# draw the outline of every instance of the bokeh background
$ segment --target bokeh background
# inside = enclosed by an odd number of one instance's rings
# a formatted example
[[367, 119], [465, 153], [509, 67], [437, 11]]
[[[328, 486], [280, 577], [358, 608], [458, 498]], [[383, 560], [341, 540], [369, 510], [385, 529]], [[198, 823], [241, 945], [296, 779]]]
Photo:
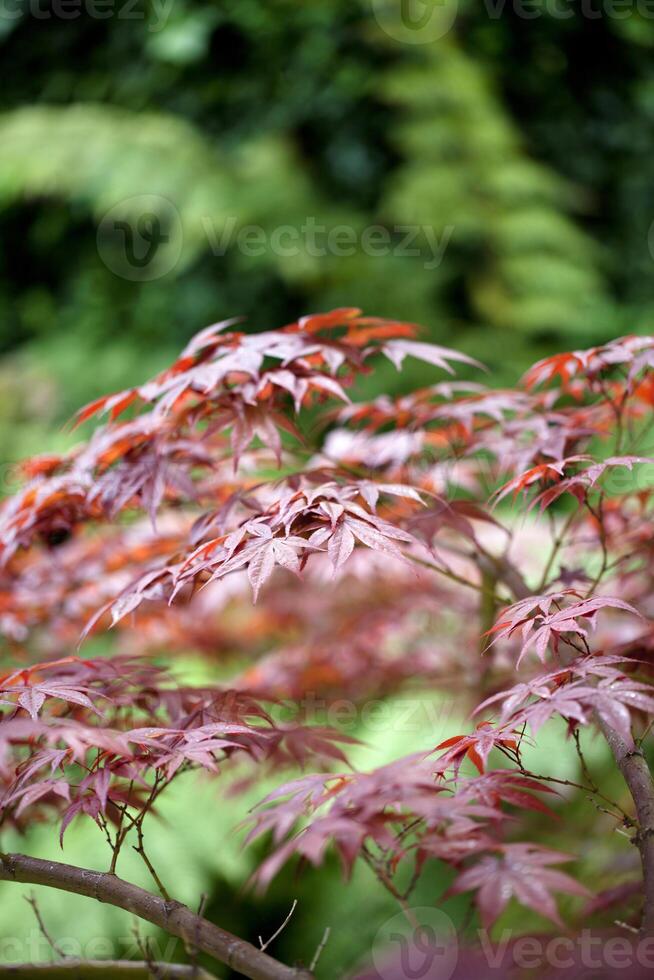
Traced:
[[[590, 345], [620, 333], [651, 331], [654, 304], [654, 5], [602, 0], [201, 0], [1, 0], [0, 9], [0, 450], [4, 490], [10, 489], [12, 464], [27, 454], [64, 445], [71, 437], [61, 425], [83, 401], [141, 378], [165, 364], [196, 329], [228, 316], [245, 316], [254, 330], [278, 326], [304, 313], [346, 304], [423, 323], [426, 337], [472, 352], [490, 366], [498, 383], [512, 383], [531, 361], [559, 349]], [[289, 873], [264, 901], [237, 892], [253, 863], [227, 834], [244, 809], [204, 788], [189, 812], [187, 791], [170, 803], [153, 849], [188, 902], [206, 890], [209, 910], [224, 925], [252, 938], [275, 931], [299, 889], [305, 898], [275, 951], [282, 957], [307, 956], [330, 923], [333, 935], [322, 959], [324, 977], [340, 976], [370, 950], [372, 925], [384, 920], [385, 901], [362, 871], [353, 888], [343, 892], [336, 867], [311, 873], [296, 885]], [[52, 932], [101, 942], [89, 955], [103, 955], [102, 937], [129, 936], [129, 925], [111, 911], [43, 898]], [[3, 930], [23, 943], [32, 928], [29, 909], [3, 888]], [[92, 856], [101, 845], [90, 828], [76, 831], [72, 851]], [[415, 733], [401, 746], [396, 736], [375, 745], [381, 758], [414, 748]], [[420, 367], [411, 375], [381, 374], [384, 387], [420, 382]], [[43, 833], [29, 845], [56, 855], [57, 847]], [[5, 945], [0, 954], [8, 962], [17, 950]]]

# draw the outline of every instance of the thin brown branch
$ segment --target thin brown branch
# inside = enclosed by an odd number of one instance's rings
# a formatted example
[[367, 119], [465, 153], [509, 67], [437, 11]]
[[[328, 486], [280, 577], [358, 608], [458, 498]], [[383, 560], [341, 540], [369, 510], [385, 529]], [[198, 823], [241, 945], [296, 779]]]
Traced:
[[194, 943], [198, 949], [252, 980], [311, 980], [310, 972], [284, 965], [250, 944], [197, 915], [185, 905], [174, 901], [170, 902], [112, 874], [85, 869], [19, 854], [0, 855], [0, 879], [19, 883], [41, 885], [92, 898], [122, 909], [157, 926], [187, 943]]
[[477, 559], [481, 571], [487, 570], [491, 571], [495, 579], [508, 587], [516, 600], [530, 594], [530, 590], [522, 574], [507, 555], [494, 556], [486, 552], [482, 556], [481, 552]]
[[40, 931], [42, 935], [55, 954], [58, 959], [66, 959], [66, 956], [58, 946], [56, 942], [49, 932], [42, 916], [35, 896], [32, 894], [29, 896], [25, 896], [25, 901], [31, 906]]
[[149, 858], [144, 847], [144, 841], [142, 827], [142, 822], [138, 822], [137, 825], [138, 844], [133, 847], [134, 851], [140, 855], [160, 893], [167, 902], [171, 901], [170, 896]]
[[328, 926], [324, 931], [323, 936], [315, 952], [310, 965], [310, 970], [313, 971], [317, 965], [319, 959], [327, 943], [332, 929]]
[[[643, 935], [654, 935], [654, 780], [641, 749], [628, 744], [598, 712], [597, 719], [600, 729], [627, 784], [634, 803], [638, 825], [637, 831], [631, 839], [639, 850], [643, 872], [644, 886], [644, 906], [641, 927]], [[560, 658], [565, 663], [569, 656], [590, 651], [587, 645], [581, 651], [573, 640], [569, 638], [558, 646]], [[517, 588], [513, 589], [516, 599], [525, 598], [532, 593], [519, 582], [513, 581]], [[602, 573], [606, 566], [606, 554], [603, 552]], [[601, 575], [596, 580], [588, 594], [591, 595]], [[603, 796], [595, 790], [595, 796]], [[603, 515], [600, 510], [600, 522]]]
[[417, 928], [419, 923], [414, 914], [405, 897], [396, 887], [393, 882], [391, 877], [385, 869], [382, 862], [377, 859], [368, 848], [365, 844], [362, 850], [362, 857], [371, 869], [380, 882], [399, 904], [405, 916], [413, 928]]
[[155, 980], [160, 980], [155, 962], [155, 957], [152, 955], [150, 947], [150, 937], [142, 937], [138, 920], [135, 920], [132, 927], [132, 933], [134, 936], [136, 946], [143, 958], [143, 960], [150, 969], [151, 974]]
[[265, 943], [260, 935], [259, 937], [260, 949], [263, 951], [281, 934], [290, 920], [297, 906], [297, 900], [294, 899], [290, 910], [283, 922]]
[[[115, 873], [121, 847], [124, 840], [123, 829], [123, 824], [127, 814], [128, 806], [127, 801], [123, 806], [119, 808], [120, 812], [119, 820], [116, 829], [115, 838], [115, 842], [111, 844], [112, 852], [112, 857], [111, 864], [109, 869], [110, 873]], [[127, 792], [127, 799], [130, 800], [133, 790], [134, 780], [131, 780]]]
[[[115, 960], [71, 960], [66, 962], [30, 964], [0, 965], [0, 979], [15, 977], [25, 980], [93, 980], [153, 980], [153, 965], [143, 961]], [[155, 963], [156, 977], [162, 980], [215, 980], [214, 976], [205, 970], [196, 967], [180, 964]]]
[[644, 881], [644, 906], [641, 927], [642, 934], [649, 936], [654, 935], [654, 781], [648, 765], [641, 749], [627, 743], [624, 738], [609, 725], [598, 712], [598, 723], [631, 794], [635, 806], [638, 823], [637, 832], [631, 839], [638, 848], [640, 854]]
[[432, 563], [422, 559], [406, 551], [403, 555], [414, 563], [431, 571], [441, 575], [450, 580], [478, 592], [483, 593], [487, 590], [484, 586], [471, 581], [449, 569]]
[[481, 595], [479, 601], [479, 618], [480, 624], [479, 653], [483, 655], [488, 650], [489, 644], [488, 634], [494, 624], [497, 611], [497, 606], [495, 593], [497, 582], [497, 577], [494, 571], [484, 568], [482, 571], [482, 582], [487, 589]]
[[555, 777], [533, 772], [521, 766], [519, 771], [523, 775], [532, 779], [540, 781], [553, 783], [558, 785], [570, 787], [598, 797], [615, 809], [602, 811], [628, 826], [633, 825], [633, 820], [622, 809], [619, 805], [601, 793], [596, 787], [589, 785], [584, 785], [575, 781]]
[[[577, 514], [574, 509], [564, 522], [559, 531], [555, 534], [553, 544], [549, 555], [545, 565], [536, 592], [541, 593], [548, 583], [549, 576], [559, 553], [564, 543], [568, 532]], [[550, 510], [547, 515], [550, 515]]]
[[596, 521], [598, 525], [601, 551], [602, 556], [600, 568], [587, 591], [587, 597], [592, 596], [600, 583], [606, 571], [609, 560], [603, 509], [603, 497], [599, 497], [596, 511], [586, 498], [586, 506], [590, 514]]

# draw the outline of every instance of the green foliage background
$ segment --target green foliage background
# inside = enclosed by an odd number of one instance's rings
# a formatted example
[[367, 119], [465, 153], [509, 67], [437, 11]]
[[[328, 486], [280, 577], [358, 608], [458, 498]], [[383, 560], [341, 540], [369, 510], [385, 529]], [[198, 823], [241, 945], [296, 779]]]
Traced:
[[[654, 212], [651, 150], [654, 107], [654, 20], [637, 15], [589, 19], [570, 3], [571, 19], [554, 15], [544, 0], [540, 17], [525, 19], [514, 3], [460, 1], [452, 29], [433, 43], [407, 44], [387, 35], [375, 16], [387, 0], [222, 0], [136, 5], [116, 0], [111, 17], [92, 17], [93, 0], [80, 0], [76, 18], [59, 18], [46, 0], [18, 0], [0, 16], [3, 75], [0, 122], [0, 350], [19, 353], [58, 379], [61, 415], [103, 387], [165, 358], [196, 329], [223, 316], [244, 315], [257, 327], [270, 327], [304, 312], [343, 303], [421, 322], [432, 336], [474, 351], [510, 380], [525, 363], [547, 350], [605, 339], [619, 331], [647, 330], [654, 293], [648, 235]], [[181, 253], [172, 270], [147, 282], [131, 282], [110, 270], [112, 241], [98, 248], [98, 227], [107, 211], [136, 222], [144, 195], [156, 195], [178, 215]], [[394, 238], [388, 255], [319, 255], [245, 254], [234, 244], [239, 227], [255, 224], [269, 234], [284, 224], [299, 230], [308, 219], [326, 228], [385, 226]], [[428, 226], [445, 246], [443, 262], [430, 269], [428, 241], [416, 237], [417, 256], [401, 255], [399, 226]], [[231, 245], [216, 255], [218, 238], [227, 227]]]
[[[244, 315], [255, 329], [277, 326], [303, 313], [342, 304], [421, 322], [430, 337], [472, 352], [490, 365], [498, 382], [511, 382], [530, 361], [554, 350], [601, 341], [621, 332], [649, 332], [654, 295], [650, 226], [654, 216], [654, 23], [641, 3], [620, 15], [583, 16], [575, 1], [564, 19], [547, 0], [529, 5], [529, 19], [515, 3], [443, 0], [440, 16], [452, 18], [452, 28], [430, 44], [402, 43], [380, 27], [385, 0], [185, 0], [104, 7], [82, 0], [69, 17], [47, 0], [16, 0], [0, 9], [0, 353], [0, 461], [8, 490], [13, 460], [66, 441], [58, 426], [83, 400], [140, 378], [166, 362], [194, 331], [225, 316]], [[281, 940], [277, 951], [287, 957], [311, 955], [300, 940], [317, 944], [325, 924], [335, 931], [322, 961], [325, 978], [338, 975], [370, 950], [369, 928], [352, 929], [352, 918], [364, 906], [366, 921], [383, 921], [383, 901], [363, 872], [345, 893], [332, 867], [297, 884], [286, 878], [265, 904], [234, 895], [250, 864], [224, 836], [238, 808], [216, 797], [191, 819], [178, 798], [166, 818], [185, 834], [162, 831], [157, 851], [166, 875], [190, 901], [201, 889], [213, 890], [209, 908], [222, 923], [252, 937], [274, 930], [301, 889], [300, 926]], [[259, 225], [268, 238], [280, 225], [300, 229], [308, 220], [326, 228], [350, 227], [359, 242], [365, 229], [380, 226], [392, 235], [387, 255], [284, 253], [269, 247], [254, 257], [235, 245], [238, 230]], [[105, 214], [136, 225], [142, 215], [144, 194], [180, 253], [172, 269], [141, 283], [115, 273], [121, 242], [103, 237]], [[428, 229], [444, 247], [443, 261], [433, 266], [424, 230], [415, 237], [419, 255], [397, 254], [407, 224]], [[118, 933], [97, 910], [81, 913], [84, 933]], [[380, 382], [388, 386], [428, 379], [418, 372], [403, 381], [389, 371]], [[10, 932], [24, 936], [28, 919], [12, 911]], [[64, 930], [69, 907], [55, 900], [49, 907]], [[380, 757], [398, 755], [397, 738], [390, 738]], [[226, 228], [231, 246], [215, 249]], [[85, 830], [71, 846], [83, 852]]]

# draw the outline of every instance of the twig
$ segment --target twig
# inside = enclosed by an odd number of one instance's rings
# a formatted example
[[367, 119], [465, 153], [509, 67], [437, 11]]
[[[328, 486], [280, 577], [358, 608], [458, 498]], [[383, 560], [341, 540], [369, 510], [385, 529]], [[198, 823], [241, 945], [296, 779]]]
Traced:
[[137, 823], [138, 845], [133, 845], [133, 849], [140, 855], [145, 864], [162, 896], [167, 902], [171, 902], [171, 898], [145, 851], [143, 841], [142, 824]]
[[616, 919], [614, 922], [615, 925], [628, 931], [631, 933], [638, 935], [639, 930], [636, 928], [628, 924], [621, 920]]
[[162, 980], [160, 971], [154, 961], [154, 957], [152, 954], [148, 938], [143, 939], [140, 932], [138, 920], [135, 920], [132, 927], [132, 932], [134, 936], [136, 946], [141, 954], [154, 980]]
[[597, 788], [595, 782], [591, 775], [581, 748], [578, 728], [573, 731], [573, 739], [584, 777], [594, 792]]
[[608, 552], [603, 507], [603, 496], [600, 495], [597, 506], [597, 513], [586, 498], [585, 503], [588, 510], [598, 524], [602, 557], [600, 568], [588, 589], [586, 595], [587, 598], [593, 595], [606, 571], [608, 563]]
[[195, 937], [199, 950], [227, 965], [235, 972], [254, 980], [312, 980], [309, 971], [287, 966], [243, 940], [200, 917], [182, 903], [170, 902], [114, 875], [21, 854], [0, 854], [0, 880], [25, 884], [42, 885], [70, 893], [86, 896], [122, 909], [165, 930], [170, 935], [188, 941], [188, 937]]
[[282, 923], [269, 939], [264, 943], [261, 936], [257, 937], [259, 938], [260, 949], [263, 951], [279, 936], [290, 920], [297, 906], [297, 900], [294, 898], [290, 911]]
[[379, 861], [364, 844], [362, 851], [362, 856], [378, 879], [396, 900], [413, 928], [418, 928], [420, 924], [417, 920], [412, 910], [405, 897], [396, 887], [380, 861]]
[[404, 556], [418, 565], [443, 576], [456, 583], [467, 587], [477, 592], [484, 593], [487, 591], [486, 587], [473, 582], [459, 575], [450, 569], [439, 566], [418, 557], [408, 552], [404, 552]]
[[67, 958], [66, 954], [59, 948], [56, 942], [50, 934], [47, 929], [39, 909], [36, 898], [33, 893], [29, 896], [24, 896], [26, 902], [30, 905], [32, 909], [38, 924], [39, 930], [58, 958], [62, 960]]
[[567, 534], [574, 519], [577, 515], [577, 511], [573, 510], [568, 516], [561, 528], [554, 538], [553, 545], [544, 568], [541, 578], [536, 591], [539, 593], [543, 591], [548, 581], [549, 575]]
[[629, 789], [634, 802], [638, 821], [638, 830], [632, 840], [639, 850], [643, 872], [645, 899], [641, 928], [641, 934], [648, 936], [654, 935], [654, 781], [641, 749], [628, 744], [625, 740], [605, 719], [600, 712], [596, 712], [598, 723]]
[[324, 949], [330, 936], [331, 929], [328, 925], [325, 929], [321, 940], [310, 963], [309, 970], [313, 972]]
[[645, 729], [641, 736], [635, 739], [636, 743], [639, 747], [642, 747], [650, 732], [654, 726], [654, 717], [649, 723]]
[[418, 861], [416, 860], [411, 878], [404, 892], [404, 899], [408, 901], [418, 882], [422, 870]]
[[586, 786], [574, 781], [541, 774], [535, 774], [521, 766], [520, 773], [537, 781], [550, 782], [558, 785], [567, 786], [594, 795], [601, 799], [610, 806], [614, 807], [617, 812], [603, 811], [610, 814], [614, 819], [618, 819], [627, 825], [633, 825], [633, 821], [625, 811], [616, 803], [591, 786]]
[[[50, 963], [0, 965], [0, 980], [15, 977], [25, 980], [99, 980], [152, 980], [152, 964], [144, 961], [122, 960], [86, 960], [70, 959], [64, 962]], [[156, 963], [157, 976], [164, 980], [217, 980], [214, 975], [203, 969], [192, 972], [194, 968], [184, 964]]]
[[[117, 827], [116, 826], [115, 842], [111, 844], [112, 850], [112, 858], [109, 870], [110, 873], [115, 873], [120, 852], [121, 847], [124, 841], [123, 826], [124, 820], [127, 814], [128, 806], [128, 802], [127, 802], [120, 808], [120, 815]], [[131, 779], [127, 792], [127, 800], [131, 799], [134, 781]]]

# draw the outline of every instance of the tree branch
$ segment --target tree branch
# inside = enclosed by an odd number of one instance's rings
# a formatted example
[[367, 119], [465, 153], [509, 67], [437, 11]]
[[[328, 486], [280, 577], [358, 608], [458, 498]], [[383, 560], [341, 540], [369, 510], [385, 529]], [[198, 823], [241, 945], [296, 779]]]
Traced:
[[598, 713], [597, 717], [599, 726], [611, 750], [615, 760], [626, 782], [634, 802], [638, 823], [638, 831], [632, 839], [638, 848], [641, 859], [644, 883], [644, 896], [645, 900], [641, 925], [641, 933], [649, 936], [654, 934], [654, 780], [641, 749], [629, 745]]
[[110, 873], [93, 871], [57, 862], [48, 861], [19, 854], [0, 855], [0, 880], [46, 886], [92, 898], [125, 910], [158, 926], [168, 933], [179, 938], [252, 980], [312, 980], [310, 972], [284, 965], [250, 944], [197, 915], [182, 903], [165, 900]]
[[56, 942], [50, 934], [46, 927], [38, 906], [35, 895], [25, 896], [26, 902], [30, 905], [34, 913], [40, 931], [44, 938], [55, 954], [58, 959], [66, 959], [65, 955], [59, 948]]
[[[644, 880], [644, 905], [641, 923], [641, 934], [649, 936], [654, 934], [654, 781], [648, 765], [640, 748], [628, 744], [622, 736], [596, 711], [597, 723], [626, 782], [634, 803], [638, 825], [638, 830], [632, 839], [639, 849]], [[500, 576], [512, 589], [516, 599], [523, 599], [532, 594], [524, 580], [506, 558]], [[572, 660], [580, 652], [565, 641], [560, 643], [559, 654], [565, 664], [568, 652]], [[596, 586], [598, 580], [592, 584]]]
[[163, 963], [149, 964], [143, 961], [113, 960], [72, 960], [68, 962], [30, 964], [0, 965], [0, 980], [15, 977], [25, 980], [92, 980], [150, 980], [154, 977], [158, 980], [217, 980], [213, 975], [202, 969], [188, 965]]

